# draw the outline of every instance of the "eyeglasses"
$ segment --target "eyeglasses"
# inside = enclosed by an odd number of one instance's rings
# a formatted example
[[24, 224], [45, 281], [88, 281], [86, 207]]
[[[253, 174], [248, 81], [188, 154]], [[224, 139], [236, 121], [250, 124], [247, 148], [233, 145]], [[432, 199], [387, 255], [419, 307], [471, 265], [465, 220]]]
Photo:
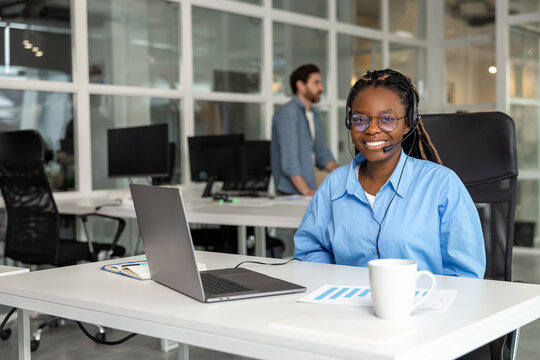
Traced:
[[406, 116], [399, 117], [399, 118], [392, 114], [383, 114], [376, 116], [368, 116], [364, 114], [353, 114], [351, 117], [351, 129], [359, 132], [363, 132], [369, 127], [370, 123], [370, 119], [375, 118], [377, 119], [378, 125], [381, 130], [386, 132], [390, 132], [396, 128], [399, 120], [405, 118]]

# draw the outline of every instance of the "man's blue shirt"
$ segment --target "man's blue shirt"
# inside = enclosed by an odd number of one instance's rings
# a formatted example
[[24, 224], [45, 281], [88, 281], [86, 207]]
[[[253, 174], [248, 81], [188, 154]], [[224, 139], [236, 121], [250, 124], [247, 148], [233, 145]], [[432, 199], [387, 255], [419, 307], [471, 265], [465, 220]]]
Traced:
[[305, 106], [297, 96], [293, 96], [292, 100], [281, 107], [273, 116], [271, 150], [271, 166], [276, 190], [285, 193], [299, 193], [290, 178], [301, 174], [311, 189], [316, 189], [316, 180], [314, 175], [312, 154], [315, 153], [316, 166], [323, 169], [327, 163], [334, 159], [326, 143], [324, 130], [318, 113], [315, 109], [311, 108], [314, 115], [315, 137], [313, 142], [305, 114]]
[[[379, 236], [379, 249], [381, 258], [402, 258], [416, 261], [420, 270], [428, 270], [435, 274], [483, 278], [485, 270], [485, 249], [480, 220], [475, 206], [465, 186], [453, 171], [435, 163], [406, 156], [402, 150], [398, 164], [389, 179], [378, 192], [372, 209], [357, 178], [355, 167], [367, 159], [359, 153], [348, 166], [342, 166], [331, 173], [321, 185], [310, 203], [294, 239], [295, 245], [295, 257], [308, 261], [366, 267], [369, 261], [377, 258], [376, 241], [379, 225], [393, 195], [397, 193], [389, 208]], [[399, 183], [402, 168], [403, 174]]]

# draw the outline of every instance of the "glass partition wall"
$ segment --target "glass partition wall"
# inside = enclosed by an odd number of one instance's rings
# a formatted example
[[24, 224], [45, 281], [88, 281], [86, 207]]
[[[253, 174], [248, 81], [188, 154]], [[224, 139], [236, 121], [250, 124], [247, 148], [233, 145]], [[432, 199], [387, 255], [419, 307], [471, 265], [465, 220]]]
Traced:
[[[348, 134], [343, 125], [343, 110], [349, 87], [367, 70], [392, 66], [411, 75], [415, 81], [424, 84], [426, 75], [426, 0], [393, 1], [329, 0], [305, 1], [259, 0], [229, 1], [224, 3], [192, 0], [59, 0], [52, 3], [16, 2], [0, 8], [0, 37], [5, 40], [0, 49], [0, 122], [3, 130], [34, 128], [41, 132], [51, 155], [47, 168], [55, 191], [75, 191], [87, 194], [97, 190], [126, 187], [127, 179], [108, 178], [106, 131], [111, 128], [164, 123], [169, 124], [171, 142], [176, 143], [174, 182], [190, 182], [186, 137], [193, 135], [243, 133], [250, 139], [270, 138], [272, 114], [291, 97], [289, 75], [298, 65], [313, 62], [320, 67], [326, 90], [319, 105], [328, 142], [340, 163], [345, 164], [351, 159], [348, 143]], [[130, 179], [141, 182], [146, 179]]]
[[354, 152], [344, 125], [345, 103], [349, 88], [366, 70], [391, 67], [410, 75], [421, 94], [420, 113], [499, 110], [507, 112], [515, 119], [517, 127], [520, 175], [517, 216], [519, 223], [540, 223], [539, 114], [540, 110], [538, 61], [540, 12], [538, 1], [500, 0], [470, 2], [455, 0], [319, 0], [315, 1], [253, 0], [206, 1], [200, 0], [57, 0], [53, 2], [10, 2], [0, 10], [0, 130], [37, 129], [45, 140], [48, 155], [47, 172], [55, 191], [88, 194], [102, 189], [126, 187], [126, 180], [108, 178], [106, 171], [106, 149], [103, 136], [108, 128], [168, 123], [171, 142], [176, 144], [174, 182], [190, 182], [186, 137], [194, 135], [244, 133], [248, 139], [270, 138], [273, 112], [291, 98], [289, 75], [299, 65], [309, 62], [319, 65], [325, 85], [325, 91], [317, 107], [321, 112], [328, 142], [340, 165], [348, 163]]
[[540, 117], [540, 84], [539, 71], [540, 17], [534, 22], [512, 23], [512, 17], [508, 28], [509, 50], [509, 81], [508, 85], [509, 103], [509, 113], [516, 122], [518, 155], [520, 176], [519, 174], [516, 214], [516, 244], [523, 246], [540, 246], [538, 238], [540, 219], [539, 205], [540, 201], [540, 193], [538, 187], [540, 179], [539, 145], [540, 131], [539, 123]]

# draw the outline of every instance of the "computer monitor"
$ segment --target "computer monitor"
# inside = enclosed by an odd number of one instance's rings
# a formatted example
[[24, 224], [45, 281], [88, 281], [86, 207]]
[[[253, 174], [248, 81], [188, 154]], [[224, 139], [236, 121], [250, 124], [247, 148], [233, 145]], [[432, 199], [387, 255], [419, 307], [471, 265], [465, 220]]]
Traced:
[[231, 135], [220, 135], [189, 137], [188, 140], [191, 175], [192, 181], [199, 182], [207, 181], [207, 184], [202, 196], [207, 197], [211, 196], [212, 185], [216, 181], [222, 181], [225, 183], [245, 183], [247, 175], [245, 142], [243, 134], [235, 134]]
[[268, 190], [271, 174], [270, 155], [270, 141], [266, 140], [245, 140], [246, 164], [246, 180], [241, 183], [233, 183], [229, 182], [223, 184], [223, 190], [239, 191], [240, 195], [251, 196], [258, 196], [262, 193], [266, 193]]
[[154, 125], [108, 129], [107, 137], [108, 145], [108, 171], [109, 177], [135, 177], [139, 176], [156, 177], [161, 176], [165, 177], [170, 175], [170, 147], [168, 139], [168, 124], [156, 124]]

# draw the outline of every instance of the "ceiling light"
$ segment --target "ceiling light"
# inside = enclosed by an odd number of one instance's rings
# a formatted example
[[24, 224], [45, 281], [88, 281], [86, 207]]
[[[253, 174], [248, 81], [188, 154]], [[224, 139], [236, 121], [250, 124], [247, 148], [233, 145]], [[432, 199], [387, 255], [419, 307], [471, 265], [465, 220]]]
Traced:
[[494, 66], [490, 66], [488, 69], [489, 73], [494, 74], [497, 72], [497, 68]]
[[35, 56], [38, 57], [42, 57], [43, 55], [43, 51], [37, 51], [36, 53], [35, 51]]
[[32, 52], [36, 52], [39, 51], [39, 48], [35, 46], [36, 47], [32, 47]]

